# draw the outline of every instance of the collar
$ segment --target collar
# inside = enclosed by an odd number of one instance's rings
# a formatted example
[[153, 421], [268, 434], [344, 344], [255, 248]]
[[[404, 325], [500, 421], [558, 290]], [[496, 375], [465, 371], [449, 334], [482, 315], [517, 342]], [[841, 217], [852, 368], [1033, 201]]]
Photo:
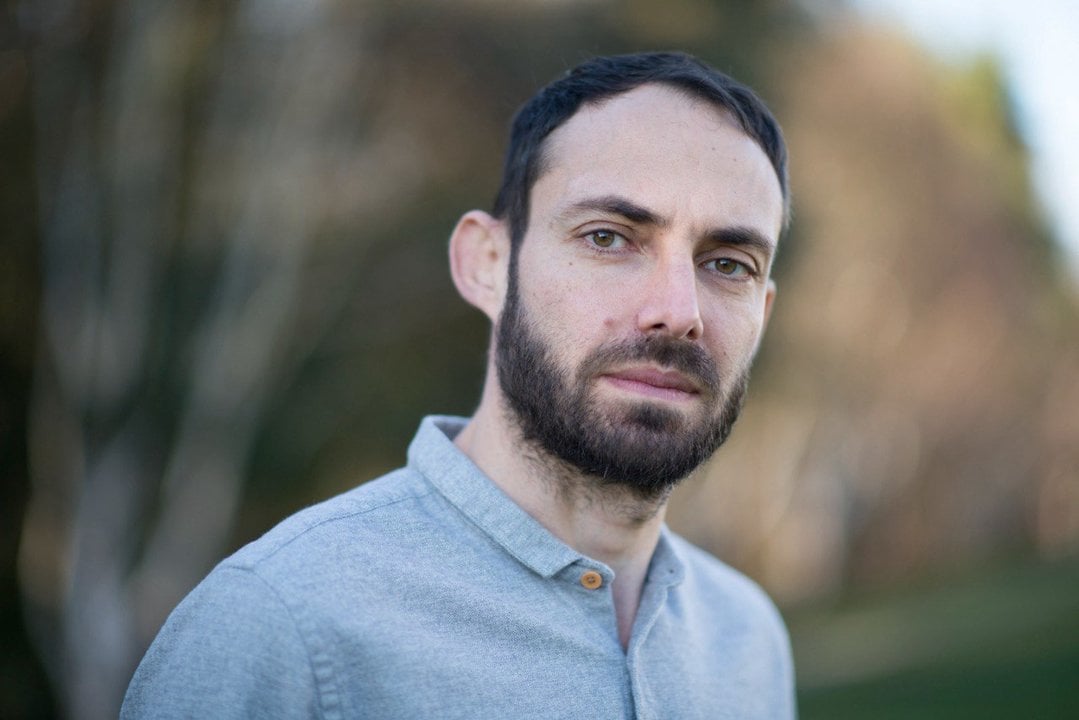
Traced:
[[[573, 563], [584, 560], [593, 565], [600, 564], [574, 550], [557, 538], [521, 508], [493, 482], [452, 442], [468, 421], [464, 418], [449, 416], [429, 416], [424, 418], [408, 450], [408, 466], [420, 473], [460, 512], [516, 559], [543, 577], [549, 578]], [[684, 574], [684, 566], [664, 525], [649, 568], [649, 581], [672, 586], [680, 582]]]
[[540, 575], [547, 578], [584, 557], [562, 542], [516, 504], [481, 471], [452, 441], [467, 422], [464, 418], [445, 416], [429, 416], [424, 418], [408, 452], [408, 465], [420, 472], [453, 506], [514, 557]]

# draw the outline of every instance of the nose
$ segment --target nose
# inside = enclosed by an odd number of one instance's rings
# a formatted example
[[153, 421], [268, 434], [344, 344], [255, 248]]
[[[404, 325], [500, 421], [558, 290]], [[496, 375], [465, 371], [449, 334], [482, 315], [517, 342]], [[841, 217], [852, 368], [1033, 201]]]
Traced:
[[643, 294], [637, 318], [639, 330], [646, 334], [664, 333], [676, 338], [694, 340], [699, 339], [703, 333], [696, 280], [696, 268], [691, 258], [679, 259], [665, 258], [658, 260], [650, 269], [649, 276], [641, 289]]

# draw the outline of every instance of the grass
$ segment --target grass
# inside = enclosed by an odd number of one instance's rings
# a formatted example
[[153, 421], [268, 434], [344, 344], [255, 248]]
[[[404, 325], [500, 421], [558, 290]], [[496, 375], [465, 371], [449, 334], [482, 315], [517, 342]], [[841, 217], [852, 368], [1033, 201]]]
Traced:
[[799, 681], [799, 705], [802, 720], [860, 718], [883, 720], [906, 718], [932, 719], [1079, 718], [1079, 559], [1062, 562], [1011, 567], [882, 596], [853, 598], [831, 607], [794, 611], [789, 617]]

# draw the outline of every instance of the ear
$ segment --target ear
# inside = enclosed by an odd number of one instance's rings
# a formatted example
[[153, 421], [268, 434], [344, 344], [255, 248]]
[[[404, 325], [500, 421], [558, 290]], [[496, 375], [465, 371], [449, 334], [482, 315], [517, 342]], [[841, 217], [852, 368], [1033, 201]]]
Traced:
[[480, 210], [473, 210], [462, 216], [451, 235], [449, 247], [451, 275], [458, 291], [465, 300], [485, 313], [492, 322], [496, 321], [501, 311], [506, 289], [510, 244], [507, 230], [503, 222]]
[[767, 284], [764, 311], [762, 327], [762, 334], [767, 327], [771, 314], [777, 290], [776, 282], [770, 278]]
[[753, 352], [753, 356], [755, 357], [759, 349], [769, 322], [776, 293], [776, 285], [773, 279], [769, 279], [767, 283], [764, 304], [762, 322], [760, 330], [757, 337]]

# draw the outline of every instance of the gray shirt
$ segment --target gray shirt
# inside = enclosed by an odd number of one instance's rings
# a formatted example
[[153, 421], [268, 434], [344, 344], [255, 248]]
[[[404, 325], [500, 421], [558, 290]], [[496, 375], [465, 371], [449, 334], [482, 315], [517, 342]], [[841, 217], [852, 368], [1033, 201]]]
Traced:
[[407, 466], [295, 515], [221, 563], [172, 613], [137, 670], [126, 695], [121, 717], [256, 718], [633, 718], [792, 718], [794, 713], [792, 666], [786, 630], [773, 605], [754, 583], [664, 528], [649, 568], [628, 650], [619, 641], [611, 592], [612, 570], [562, 543], [498, 489], [450, 440], [464, 423], [458, 418], [426, 417], [410, 447]]

